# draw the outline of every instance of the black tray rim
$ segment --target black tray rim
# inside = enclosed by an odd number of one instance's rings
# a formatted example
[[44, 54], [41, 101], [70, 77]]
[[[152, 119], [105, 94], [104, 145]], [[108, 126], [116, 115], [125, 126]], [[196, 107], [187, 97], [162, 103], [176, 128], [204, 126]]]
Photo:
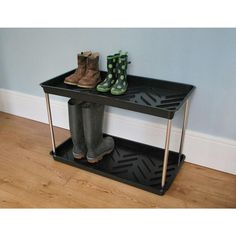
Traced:
[[[133, 77], [157, 82], [171, 84], [172, 86], [176, 85], [179, 86], [190, 87], [190, 89], [176, 109], [175, 111], [170, 111], [160, 107], [147, 107], [139, 104], [135, 104], [129, 101], [119, 99], [119, 96], [114, 96], [113, 95], [112, 100], [117, 104], [113, 106], [116, 107], [123, 109], [126, 109], [133, 111], [151, 115], [156, 116], [167, 119], [173, 119], [176, 112], [178, 112], [186, 101], [192, 94], [196, 88], [196, 86], [189, 84], [182, 83], [151, 78], [141, 76], [133, 75], [128, 74], [128, 77]], [[54, 77], [41, 83], [40, 84], [46, 94], [47, 93], [57, 95], [70, 98], [70, 97], [77, 98], [73, 95], [78, 95], [88, 98], [88, 96], [93, 97], [99, 98], [98, 100], [97, 98], [97, 103], [101, 103], [99, 101], [107, 98], [107, 96], [101, 93], [101, 94], [86, 94], [81, 93], [78, 91], [73, 91], [69, 88], [62, 88], [49, 85], [49, 83], [61, 77], [65, 77], [70, 75], [77, 69], [74, 69]], [[66, 93], [72, 93], [74, 94], [71, 96], [59, 95], [59, 92]], [[105, 71], [100, 71], [102, 75], [103, 78], [107, 72]], [[128, 108], [129, 105], [130, 106], [136, 109], [134, 109]], [[107, 104], [108, 106], [112, 106], [112, 104]], [[118, 104], [120, 103], [124, 104], [122, 105]], [[127, 107], [125, 108], [124, 108], [125, 104]], [[51, 91], [54, 90], [54, 92]]]
[[[157, 81], [167, 83], [165, 82], [170, 83], [182, 86], [189, 86], [193, 88], [191, 89], [195, 89], [196, 87], [195, 85], [184, 83], [172, 81], [159, 79], [155, 78], [148, 77], [135, 75], [133, 74], [129, 74], [126, 76], [131, 77], [136, 77], [141, 79], [145, 79]], [[64, 77], [71, 74], [75, 72], [76, 69], [71, 69], [73, 70], [70, 70], [60, 75], [54, 77], [43, 82], [39, 84], [42, 87], [54, 87], [46, 84], [54, 79], [58, 79], [58, 77]], [[103, 75], [107, 73], [107, 71], [100, 70], [100, 71], [102, 74]]]

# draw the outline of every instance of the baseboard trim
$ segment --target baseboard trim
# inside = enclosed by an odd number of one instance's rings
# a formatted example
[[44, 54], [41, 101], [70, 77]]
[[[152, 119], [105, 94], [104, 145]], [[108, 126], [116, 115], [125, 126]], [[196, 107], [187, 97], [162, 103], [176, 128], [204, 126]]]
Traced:
[[[213, 136], [189, 130], [187, 129], [183, 153], [186, 154], [186, 161], [232, 174], [236, 174], [236, 141], [228, 139]], [[112, 135], [155, 146], [163, 147], [164, 145], [165, 125], [134, 118], [132, 117], [120, 115], [110, 112], [106, 112], [104, 122], [104, 132]], [[28, 94], [4, 89], [0, 89], [0, 110], [4, 112], [41, 122], [48, 123], [46, 110], [46, 106], [44, 97], [33, 96]], [[55, 126], [68, 129], [69, 125], [68, 126], [67, 106], [66, 102], [51, 100], [51, 106], [53, 117], [53, 122]], [[173, 126], [171, 134], [171, 140], [170, 149], [176, 151], [178, 150], [180, 138], [181, 130]]]

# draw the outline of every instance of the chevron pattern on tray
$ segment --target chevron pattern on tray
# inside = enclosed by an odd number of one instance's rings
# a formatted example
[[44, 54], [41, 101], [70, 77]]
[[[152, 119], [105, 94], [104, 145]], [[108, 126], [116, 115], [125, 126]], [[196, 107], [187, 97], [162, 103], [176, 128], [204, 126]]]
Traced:
[[175, 92], [174, 94], [173, 92], [168, 94], [169, 91], [159, 88], [158, 90], [154, 88], [148, 86], [144, 89], [142, 89], [137, 86], [132, 86], [134, 87], [129, 88], [125, 95], [122, 96], [121, 99], [129, 100], [130, 101], [138, 104], [141, 105], [159, 108], [165, 109], [171, 111], [175, 111], [181, 103], [186, 95], [185, 93]]
[[168, 189], [175, 177], [181, 165], [183, 164], [185, 157], [181, 155], [180, 165], [178, 165], [178, 160], [179, 154], [170, 150], [169, 155], [165, 188], [162, 190], [161, 183], [164, 155], [164, 151], [163, 149], [135, 142], [116, 137], [113, 137], [115, 141], [115, 147], [113, 152], [103, 157], [103, 159], [97, 163], [91, 164], [84, 158], [80, 160], [74, 159], [72, 152], [73, 145], [71, 139], [69, 139], [59, 146], [56, 150], [56, 154], [55, 159], [62, 162], [105, 176], [140, 188], [157, 194], [162, 195]]
[[[158, 154], [156, 150], [146, 150], [146, 146], [132, 147], [121, 141], [116, 140], [116, 146], [113, 152], [109, 155], [105, 156], [103, 161], [97, 164], [96, 169], [101, 170], [106, 170], [106, 172], [121, 178], [139, 183], [146, 186], [157, 187], [161, 187], [162, 169], [163, 165], [162, 158], [157, 158], [157, 156], [164, 157], [164, 152], [160, 150]], [[171, 158], [171, 153], [168, 165], [166, 180], [168, 181], [175, 172], [177, 167], [176, 163], [176, 159]]]

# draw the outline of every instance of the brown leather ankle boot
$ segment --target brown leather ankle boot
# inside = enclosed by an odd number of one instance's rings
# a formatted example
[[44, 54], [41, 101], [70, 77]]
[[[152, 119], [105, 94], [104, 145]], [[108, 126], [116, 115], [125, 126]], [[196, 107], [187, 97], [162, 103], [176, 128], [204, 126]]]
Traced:
[[78, 83], [81, 78], [85, 75], [86, 71], [86, 64], [88, 56], [89, 56], [93, 53], [90, 51], [86, 51], [88, 52], [81, 52], [81, 53], [77, 55], [78, 66], [75, 72], [71, 75], [65, 78], [64, 83], [71, 85], [73, 85], [77, 86]]
[[79, 87], [86, 88], [92, 88], [96, 87], [97, 83], [99, 83], [101, 79], [100, 77], [99, 64], [99, 53], [94, 53], [88, 57], [87, 60], [87, 67], [85, 75], [79, 80], [78, 85]]

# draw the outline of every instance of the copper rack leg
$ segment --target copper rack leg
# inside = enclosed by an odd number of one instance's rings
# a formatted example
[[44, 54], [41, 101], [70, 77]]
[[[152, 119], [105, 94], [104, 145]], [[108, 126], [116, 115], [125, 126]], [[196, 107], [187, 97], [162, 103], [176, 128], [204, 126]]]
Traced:
[[54, 133], [52, 120], [51, 109], [50, 105], [49, 94], [47, 93], [45, 93], [46, 103], [47, 109], [48, 119], [50, 130], [51, 137], [52, 147], [53, 154], [55, 154], [55, 138]]
[[180, 145], [179, 153], [178, 164], [178, 165], [180, 164], [181, 156], [183, 151], [183, 147], [185, 135], [186, 128], [187, 124], [188, 116], [189, 104], [189, 100], [186, 100], [184, 111], [183, 123], [182, 130]]
[[170, 138], [171, 130], [172, 120], [168, 120], [166, 134], [165, 148], [164, 157], [163, 167], [162, 174], [162, 181], [161, 183], [162, 189], [165, 185], [166, 179], [166, 175], [168, 163], [169, 149]]

